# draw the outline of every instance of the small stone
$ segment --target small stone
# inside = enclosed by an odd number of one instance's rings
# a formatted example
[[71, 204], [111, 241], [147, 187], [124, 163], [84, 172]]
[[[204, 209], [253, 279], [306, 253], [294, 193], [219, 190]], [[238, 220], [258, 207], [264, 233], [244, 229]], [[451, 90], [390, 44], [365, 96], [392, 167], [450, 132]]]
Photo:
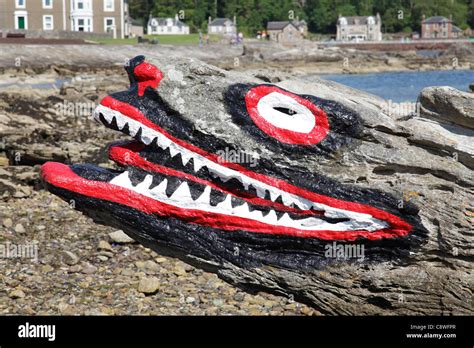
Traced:
[[182, 276], [186, 275], [186, 271], [183, 266], [178, 265], [174, 268], [173, 272], [178, 276]]
[[107, 258], [111, 258], [115, 255], [112, 252], [103, 250], [99, 252], [99, 255], [109, 257]]
[[233, 297], [234, 300], [238, 302], [242, 302], [243, 301], [245, 297], [245, 293], [241, 292], [237, 292]]
[[308, 315], [313, 315], [314, 313], [312, 309], [306, 306], [302, 308], [301, 311], [303, 314]]
[[214, 306], [219, 307], [223, 305], [223, 300], [219, 299], [214, 299], [212, 302]]
[[13, 222], [11, 218], [7, 218], [3, 219], [3, 226], [6, 228], [11, 228], [13, 226]]
[[158, 264], [151, 260], [147, 260], [149, 261], [146, 261], [144, 266], [145, 268], [145, 270], [155, 273], [158, 273], [160, 269], [160, 266]]
[[254, 316], [261, 316], [263, 313], [256, 308], [251, 308], [249, 311], [249, 315]]
[[192, 303], [196, 302], [196, 299], [194, 297], [190, 296], [186, 298], [186, 303]]
[[155, 258], [155, 262], [158, 263], [163, 263], [167, 262], [167, 259], [163, 257], [157, 257], [159, 258]]
[[74, 265], [78, 263], [79, 261], [79, 257], [73, 253], [69, 251], [63, 251], [62, 256], [63, 261], [68, 265]]
[[27, 295], [20, 289], [15, 289], [9, 293], [9, 297], [13, 299], [16, 299], [23, 298]]
[[82, 269], [83, 268], [79, 265], [75, 265], [73, 266], [72, 266], [69, 268], [69, 272], [73, 273], [77, 273], [81, 271]]
[[136, 261], [135, 264], [136, 267], [141, 270], [145, 269], [145, 262], [141, 261]]
[[84, 263], [82, 266], [82, 273], [87, 274], [93, 274], [97, 271], [97, 267], [96, 267], [89, 263]]
[[48, 273], [53, 271], [55, 269], [50, 265], [45, 265], [41, 267], [41, 272], [44, 273]]
[[17, 224], [14, 229], [15, 232], [19, 234], [22, 234], [26, 232], [26, 231], [22, 224]]
[[102, 240], [100, 242], [99, 240], [98, 249], [100, 250], [104, 250], [113, 251], [113, 250], [112, 246], [106, 241]]
[[108, 260], [110, 258], [104, 255], [98, 255], [97, 257], [100, 261], [104, 262]]
[[131, 269], [124, 269], [121, 271], [121, 275], [129, 277], [134, 275], [136, 273]]
[[109, 234], [110, 239], [114, 242], [120, 244], [136, 243], [134, 242], [136, 241], [131, 238], [121, 230], [117, 230], [117, 231], [110, 233]]
[[160, 283], [157, 277], [151, 277], [149, 278], [145, 277], [140, 280], [138, 288], [138, 291], [145, 294], [153, 294], [157, 292], [159, 288]]

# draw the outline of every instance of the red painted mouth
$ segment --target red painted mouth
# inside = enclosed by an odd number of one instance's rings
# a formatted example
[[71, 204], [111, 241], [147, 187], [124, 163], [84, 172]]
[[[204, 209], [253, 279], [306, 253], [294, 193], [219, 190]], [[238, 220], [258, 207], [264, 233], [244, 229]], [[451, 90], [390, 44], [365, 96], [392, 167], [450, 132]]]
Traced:
[[[80, 195], [121, 204], [143, 212], [165, 218], [175, 218], [188, 223], [230, 231], [240, 230], [255, 233], [335, 240], [353, 241], [359, 238], [375, 240], [405, 236], [412, 230], [412, 226], [400, 218], [384, 210], [367, 205], [334, 198], [307, 190], [280, 179], [255, 172], [238, 164], [224, 161], [218, 156], [174, 136], [150, 120], [138, 108], [109, 96], [102, 101], [93, 114], [96, 120], [111, 128], [117, 129], [136, 138], [140, 143], [136, 142], [110, 146], [109, 157], [124, 168], [124, 172], [118, 173], [98, 168], [82, 171], [57, 163], [47, 163], [42, 168], [42, 178], [49, 184]], [[298, 128], [286, 121], [284, 115], [280, 124], [274, 124], [261, 115], [268, 103], [273, 103], [271, 97], [261, 100], [272, 93], [279, 93], [278, 88], [251, 90], [259, 94], [256, 103], [250, 96], [246, 102], [252, 117], [261, 130], [281, 141], [293, 144], [315, 144], [328, 134], [328, 120], [324, 112], [306, 100], [284, 92], [277, 103], [286, 97], [302, 105], [297, 114], [303, 126]], [[163, 75], [146, 66], [138, 69], [138, 96], [142, 95], [148, 86], [156, 87]], [[158, 164], [140, 154], [142, 150], [151, 147], [181, 161], [182, 168], [173, 168]], [[240, 187], [228, 185], [232, 181]], [[155, 76], [150, 79], [147, 74]]]
[[[141, 112], [127, 104], [123, 104], [108, 97], [97, 110], [107, 122], [114, 117], [119, 127], [127, 122], [132, 136], [136, 126], [142, 129], [141, 136], [142, 143], [132, 143], [112, 146], [109, 151], [110, 158], [122, 166], [140, 168], [148, 173], [143, 183], [135, 186], [130, 181], [129, 172], [125, 171], [108, 182], [87, 179], [76, 174], [67, 166], [56, 163], [46, 163], [42, 169], [42, 175], [45, 181], [52, 185], [90, 197], [101, 199], [129, 206], [148, 214], [176, 218], [187, 222], [229, 231], [238, 230], [260, 233], [332, 240], [341, 240], [352, 241], [358, 238], [374, 240], [404, 236], [410, 232], [411, 226], [400, 218], [382, 210], [366, 205], [340, 200], [305, 190], [279, 179], [256, 173], [235, 163], [224, 163], [217, 157], [171, 136], [157, 126], [149, 122]], [[196, 161], [200, 160], [213, 169], [217, 176], [231, 174], [261, 189], [271, 188], [271, 198], [242, 192], [235, 192], [209, 180], [205, 180], [194, 175], [153, 163], [142, 157], [139, 152], [145, 145], [152, 143], [152, 135], [155, 135], [184, 153], [184, 158], [188, 155]], [[229, 201], [233, 196], [246, 202], [236, 209], [232, 209], [230, 204], [211, 206], [204, 193], [198, 200], [191, 200], [189, 193], [189, 183], [199, 184], [227, 195], [225, 201]], [[158, 174], [167, 177], [176, 177], [187, 183], [183, 188], [181, 195], [176, 193], [170, 197], [159, 193], [156, 188], [150, 189], [153, 176]], [[270, 212], [265, 217], [259, 210], [249, 211], [248, 206], [262, 206], [270, 208]], [[331, 223], [319, 218], [323, 217], [347, 219], [343, 222]], [[279, 194], [282, 198], [280, 203], [273, 198]], [[274, 212], [284, 213], [279, 219]], [[293, 219], [295, 214], [299, 215], [300, 219]]]

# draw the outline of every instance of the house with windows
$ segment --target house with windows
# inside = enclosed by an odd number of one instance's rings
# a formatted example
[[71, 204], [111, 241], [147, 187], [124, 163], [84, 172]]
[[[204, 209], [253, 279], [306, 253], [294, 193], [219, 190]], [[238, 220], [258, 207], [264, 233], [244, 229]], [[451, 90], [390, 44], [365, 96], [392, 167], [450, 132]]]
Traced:
[[177, 13], [174, 18], [157, 18], [153, 17], [149, 19], [147, 27], [147, 34], [173, 35], [186, 35], [190, 33], [190, 28], [184, 22], [180, 21]]
[[85, 32], [103, 34], [108, 34], [116, 38], [128, 36], [127, 27], [125, 24], [125, 19], [128, 15], [128, 0], [0, 0], [0, 32], [6, 33], [13, 32], [24, 32], [28, 38], [29, 33], [37, 35], [40, 31], [49, 34], [57, 33], [58, 36], [65, 32]]
[[382, 41], [382, 32], [381, 30], [382, 26], [380, 14], [378, 12], [375, 16], [339, 16], [337, 23], [337, 28], [336, 41], [353, 41], [357, 42], [362, 41]]
[[218, 35], [231, 36], [235, 37], [237, 33], [236, 19], [235, 15], [233, 21], [227, 18], [215, 18], [213, 21], [211, 17], [209, 17], [208, 22], [208, 34], [214, 34]]
[[452, 20], [452, 15], [448, 18], [441, 16], [435, 16], [427, 18], [424, 14], [422, 17], [421, 34], [421, 39], [456, 39], [461, 37], [463, 33], [459, 27], [455, 26]]
[[303, 39], [307, 34], [307, 29], [306, 22], [297, 20], [298, 21], [271, 21], [267, 23], [267, 33], [270, 40], [282, 43], [291, 43]]

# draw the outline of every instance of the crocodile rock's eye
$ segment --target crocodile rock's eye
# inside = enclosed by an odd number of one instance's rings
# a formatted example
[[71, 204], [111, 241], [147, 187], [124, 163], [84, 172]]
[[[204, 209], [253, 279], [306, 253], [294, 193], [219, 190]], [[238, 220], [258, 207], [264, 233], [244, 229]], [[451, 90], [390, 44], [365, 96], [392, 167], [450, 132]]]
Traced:
[[273, 86], [262, 85], [250, 89], [245, 96], [246, 107], [249, 115], [257, 127], [265, 133], [283, 143], [298, 145], [313, 145], [319, 142], [325, 138], [329, 130], [329, 125], [326, 113], [310, 101], [299, 96]]

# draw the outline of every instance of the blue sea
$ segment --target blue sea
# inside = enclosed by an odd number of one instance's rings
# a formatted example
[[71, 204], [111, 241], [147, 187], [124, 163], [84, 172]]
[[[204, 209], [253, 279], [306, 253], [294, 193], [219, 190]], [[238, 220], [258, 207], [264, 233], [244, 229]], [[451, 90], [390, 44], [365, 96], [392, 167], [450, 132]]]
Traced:
[[391, 72], [367, 74], [338, 74], [318, 75], [324, 79], [334, 81], [345, 85], [377, 95], [385, 99], [389, 99], [395, 102], [416, 101], [419, 93], [423, 88], [431, 86], [450, 86], [463, 91], [469, 91], [469, 84], [474, 84], [474, 70], [458, 70], [454, 71], [434, 71], [412, 72]]

